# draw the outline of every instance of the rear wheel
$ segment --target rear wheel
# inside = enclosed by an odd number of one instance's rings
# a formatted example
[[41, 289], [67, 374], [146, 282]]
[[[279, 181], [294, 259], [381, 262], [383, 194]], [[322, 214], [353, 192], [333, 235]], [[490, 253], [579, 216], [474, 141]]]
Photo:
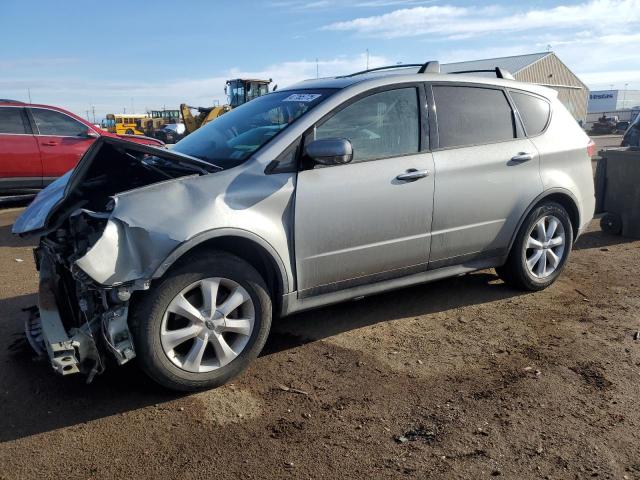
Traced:
[[622, 220], [620, 215], [613, 213], [607, 213], [600, 219], [600, 226], [603, 231], [607, 233], [615, 235], [619, 235], [622, 231]]
[[125, 134], [129, 135], [133, 135], [134, 133], [135, 132], [131, 129], [127, 129], [125, 132]]
[[507, 283], [517, 288], [534, 291], [541, 290], [553, 283], [563, 270], [569, 255], [573, 242], [573, 234], [571, 222], [565, 208], [554, 202], [549, 202], [541, 205], [533, 210], [527, 217], [520, 229], [505, 265], [496, 269], [500, 277]]
[[147, 374], [163, 386], [176, 390], [189, 391], [219, 386], [242, 371], [261, 351], [267, 338], [271, 322], [271, 301], [264, 281], [252, 266], [239, 258], [225, 253], [215, 253], [204, 258], [187, 263], [166, 276], [134, 305], [131, 323], [140, 365]]

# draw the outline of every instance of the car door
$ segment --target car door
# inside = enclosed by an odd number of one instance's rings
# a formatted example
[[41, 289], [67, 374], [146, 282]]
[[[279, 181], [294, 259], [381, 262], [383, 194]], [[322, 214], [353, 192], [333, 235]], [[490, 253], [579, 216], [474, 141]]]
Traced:
[[429, 253], [433, 190], [433, 158], [429, 151], [424, 88], [418, 84], [368, 93], [355, 98], [320, 122], [304, 140], [305, 144], [319, 138], [347, 138], [352, 144], [354, 157], [351, 163], [334, 166], [313, 165], [300, 171], [297, 178], [295, 202], [295, 246], [298, 289], [300, 297], [324, 293], [426, 269]]
[[37, 133], [38, 146], [42, 162], [43, 174], [43, 182], [46, 184], [74, 168], [91, 144], [95, 141], [95, 137], [86, 136], [89, 127], [70, 116], [57, 110], [35, 107], [29, 108]]
[[42, 165], [36, 139], [32, 133], [23, 107], [13, 106], [0, 107], [0, 190], [19, 188], [40, 188], [42, 184]]
[[543, 190], [539, 169], [539, 156], [533, 143], [525, 137], [518, 118], [505, 91], [501, 88], [482, 85], [432, 84], [437, 121], [438, 145], [434, 152], [436, 176], [430, 268], [462, 263], [467, 260], [497, 257], [506, 254], [510, 240], [524, 211]]

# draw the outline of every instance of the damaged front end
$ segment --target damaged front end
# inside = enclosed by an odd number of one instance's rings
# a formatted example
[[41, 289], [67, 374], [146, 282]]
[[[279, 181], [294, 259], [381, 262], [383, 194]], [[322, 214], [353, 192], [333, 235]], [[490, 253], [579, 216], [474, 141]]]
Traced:
[[[36, 199], [15, 223], [12, 232], [22, 235], [40, 235], [39, 245], [34, 251], [36, 265], [40, 273], [38, 309], [32, 309], [25, 330], [29, 342], [39, 355], [47, 355], [54, 370], [61, 375], [84, 373], [89, 381], [104, 370], [107, 355], [112, 356], [120, 366], [135, 357], [135, 348], [128, 326], [129, 302], [133, 292], [150, 288], [150, 280], [145, 278], [101, 283], [90, 270], [86, 258], [96, 244], [105, 237], [117, 222], [111, 219], [116, 206], [118, 193], [185, 177], [197, 176], [216, 171], [217, 167], [177, 154], [117, 139], [101, 138], [95, 142], [73, 172], [62, 177], [40, 193]], [[90, 265], [98, 269], [114, 259], [101, 258], [99, 253], [93, 252]]]
[[130, 288], [104, 288], [95, 284], [73, 263], [76, 253], [68, 247], [76, 248], [75, 242], [69, 242], [63, 231], [58, 231], [59, 237], [55, 240], [45, 237], [35, 252], [36, 261], [40, 272], [39, 293], [39, 323], [36, 311], [32, 313], [27, 325], [26, 333], [30, 343], [35, 346], [37, 352], [47, 353], [53, 369], [58, 373], [64, 375], [82, 372], [88, 376], [88, 382], [104, 370], [103, 352], [110, 352], [120, 366], [136, 356], [127, 322]]

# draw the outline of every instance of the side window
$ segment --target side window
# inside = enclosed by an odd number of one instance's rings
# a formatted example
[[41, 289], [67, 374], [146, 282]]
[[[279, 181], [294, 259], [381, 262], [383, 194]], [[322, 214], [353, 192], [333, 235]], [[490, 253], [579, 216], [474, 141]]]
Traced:
[[540, 134], [546, 126], [550, 115], [550, 106], [548, 102], [535, 96], [519, 92], [510, 91], [511, 96], [521, 116], [527, 135], [531, 136]]
[[443, 148], [470, 145], [493, 143], [516, 138], [513, 112], [507, 99], [502, 90], [478, 87], [433, 85], [435, 99], [439, 141], [439, 146]]
[[370, 95], [357, 101], [341, 110], [328, 120], [316, 128], [316, 139], [327, 138], [345, 138], [351, 141], [354, 154], [354, 162], [418, 153], [419, 147], [420, 128], [418, 98], [417, 89], [412, 87], [386, 91]]
[[87, 131], [87, 126], [64, 114], [51, 110], [32, 108], [31, 111], [39, 132], [42, 135], [69, 136], [77, 136]]
[[10, 108], [6, 107], [4, 108], [0, 108], [0, 134], [23, 134], [27, 133], [23, 119], [22, 113], [22, 108]]

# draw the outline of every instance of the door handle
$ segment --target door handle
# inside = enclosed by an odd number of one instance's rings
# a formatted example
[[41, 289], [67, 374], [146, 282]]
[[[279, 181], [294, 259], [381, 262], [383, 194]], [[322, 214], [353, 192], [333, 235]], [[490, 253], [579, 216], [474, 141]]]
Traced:
[[54, 141], [45, 141], [47, 142], [42, 142], [41, 145], [46, 146], [54, 146], [58, 145], [58, 142]]
[[410, 181], [419, 179], [424, 178], [430, 175], [432, 173], [428, 170], [409, 169], [404, 173], [400, 174], [396, 176], [396, 179], [402, 181]]
[[521, 163], [526, 162], [532, 160], [533, 156], [532, 154], [525, 152], [521, 152], [511, 158], [511, 162], [516, 163]]

